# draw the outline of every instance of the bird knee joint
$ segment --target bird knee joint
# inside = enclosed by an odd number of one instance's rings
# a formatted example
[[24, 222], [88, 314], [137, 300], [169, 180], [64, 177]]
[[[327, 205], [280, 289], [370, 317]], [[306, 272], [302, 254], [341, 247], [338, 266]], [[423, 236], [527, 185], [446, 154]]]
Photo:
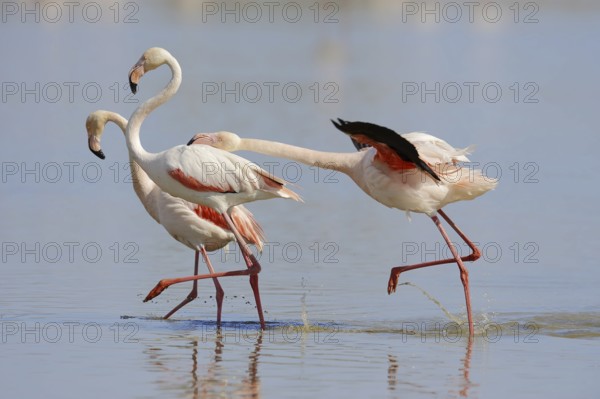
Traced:
[[472, 254], [470, 255], [471, 261], [475, 261], [479, 259], [481, 256], [481, 251], [476, 247], [474, 247], [473, 250]]
[[257, 262], [256, 264], [252, 266], [249, 270], [250, 273], [248, 273], [252, 276], [259, 274], [261, 271], [261, 267]]

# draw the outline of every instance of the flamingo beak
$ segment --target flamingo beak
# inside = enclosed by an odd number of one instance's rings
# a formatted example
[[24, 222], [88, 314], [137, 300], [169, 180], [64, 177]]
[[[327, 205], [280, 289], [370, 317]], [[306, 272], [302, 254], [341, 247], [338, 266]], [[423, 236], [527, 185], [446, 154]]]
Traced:
[[88, 146], [91, 152], [95, 155], [101, 159], [105, 159], [105, 155], [101, 149], [99, 140], [95, 137], [93, 136], [89, 138], [88, 142]]
[[211, 135], [203, 134], [204, 133], [199, 133], [195, 135], [188, 141], [187, 145], [200, 144], [209, 145], [213, 145], [214, 141]]
[[142, 56], [135, 65], [131, 69], [129, 73], [129, 82], [130, 88], [133, 94], [136, 94], [137, 90], [137, 86], [139, 81], [145, 72], [144, 66], [145, 60]]

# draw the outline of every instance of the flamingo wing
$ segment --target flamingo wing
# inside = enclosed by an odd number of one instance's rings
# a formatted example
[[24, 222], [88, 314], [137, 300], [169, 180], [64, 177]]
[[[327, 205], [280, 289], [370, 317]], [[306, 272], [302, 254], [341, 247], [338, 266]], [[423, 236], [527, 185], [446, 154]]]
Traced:
[[246, 239], [248, 243], [254, 244], [260, 252], [262, 252], [265, 239], [265, 234], [262, 228], [255, 219], [252, 213], [242, 205], [231, 208], [231, 214], [232, 220], [242, 236]]
[[173, 154], [167, 163], [167, 169], [170, 176], [184, 186], [190, 189], [200, 192], [233, 193], [253, 193], [257, 191], [268, 192], [281, 197], [301, 200], [298, 195], [285, 187], [285, 181], [269, 173], [255, 164], [235, 154], [211, 146], [198, 144], [191, 146], [180, 146], [173, 149]]
[[360, 150], [368, 146], [376, 148], [378, 152], [378, 158], [390, 166], [395, 169], [409, 169], [417, 167], [427, 173], [436, 180], [440, 181], [439, 177], [424, 160], [420, 158], [417, 148], [409, 141], [391, 129], [371, 123], [361, 122], [348, 122], [338, 118], [337, 122], [332, 120], [332, 122], [338, 129], [351, 137], [356, 148]]
[[403, 134], [402, 136], [413, 144], [417, 149], [422, 159], [431, 164], [444, 164], [462, 162], [470, 162], [466, 155], [470, 154], [474, 150], [474, 146], [470, 146], [462, 149], [455, 148], [443, 140], [434, 136], [420, 132], [410, 132], [412, 133]]
[[251, 177], [247, 175], [245, 165], [248, 161], [244, 162], [232, 158], [230, 153], [206, 145], [197, 145], [193, 146], [183, 146], [175, 147], [167, 163], [167, 169], [170, 176], [189, 189], [201, 192], [232, 193], [238, 193], [250, 191], [257, 188]]

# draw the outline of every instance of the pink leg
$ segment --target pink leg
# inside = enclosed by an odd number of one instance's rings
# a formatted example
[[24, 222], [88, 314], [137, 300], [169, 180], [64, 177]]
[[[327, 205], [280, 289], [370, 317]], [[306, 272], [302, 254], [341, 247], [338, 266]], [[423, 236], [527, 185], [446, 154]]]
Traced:
[[171, 285], [188, 281], [196, 281], [202, 279], [246, 275], [250, 276], [250, 284], [253, 291], [257, 307], [261, 329], [265, 330], [265, 324], [258, 284], [258, 278], [257, 274], [261, 271], [261, 265], [249, 249], [247, 244], [237, 230], [229, 215], [226, 212], [222, 214], [230, 229], [233, 233], [237, 240], [247, 266], [247, 270], [242, 270], [217, 273], [211, 272], [211, 274], [190, 276], [172, 279], [163, 279], [153, 288], [144, 300], [146, 302], [154, 298]]
[[[217, 278], [212, 278], [216, 289], [217, 314], [217, 326], [220, 327], [221, 325], [221, 320], [222, 306], [224, 295], [224, 291], [220, 283]], [[201, 251], [206, 264], [211, 274], [215, 273], [207, 253], [204, 247], [201, 247]]]
[[[396, 291], [400, 273], [407, 271], [425, 267], [451, 263], [457, 262], [454, 258], [445, 259], [421, 263], [413, 265], [395, 267], [391, 269], [390, 276], [388, 283], [388, 295]], [[440, 209], [438, 212], [458, 234], [472, 250], [472, 254], [459, 258], [463, 261], [475, 261], [480, 258], [481, 253], [474, 243], [470, 240], [466, 236], [446, 214]]]
[[[226, 211], [223, 215], [231, 230], [234, 233], [246, 262], [247, 266], [250, 270], [258, 267], [259, 272], [261, 268], [260, 265], [249, 249], [247, 244], [236, 228], [228, 213]], [[261, 301], [259, 290], [258, 277], [258, 272], [257, 272], [250, 275], [250, 284], [253, 291], [258, 313], [261, 329], [265, 330], [265, 324]]]
[[469, 327], [469, 337], [472, 337], [474, 334], [474, 329], [472, 317], [470, 298], [468, 276], [468, 272], [463, 262], [456, 249], [450, 240], [447, 234], [441, 224], [436, 215], [432, 219], [438, 228], [440, 232], [444, 238], [452, 253], [460, 270], [460, 275], [461, 281], [463, 285], [466, 304]]
[[[440, 222], [438, 216], [432, 216], [431, 218], [438, 228], [451, 251], [454, 258], [424, 263], [408, 266], [392, 268], [390, 279], [388, 283], [388, 293], [394, 292], [397, 284], [399, 274], [405, 271], [412, 270], [424, 267], [448, 263], [456, 262], [459, 268], [461, 280], [464, 289], [468, 320], [469, 324], [469, 335], [471, 338], [474, 334], [470, 298], [468, 279], [468, 272], [463, 263], [463, 259], [459, 256], [457, 251]], [[460, 231], [453, 222], [451, 225], [458, 233]], [[478, 249], [476, 253], [471, 254], [468, 258], [479, 255]], [[441, 213], [446, 220], [450, 219], [443, 213]], [[460, 232], [461, 238], [465, 235], [461, 232]], [[469, 244], [474, 244], [467, 240]]]
[[232, 271], [190, 276], [171, 279], [164, 279], [159, 282], [150, 292], [144, 300], [146, 302], [154, 298], [162, 293], [165, 289], [174, 284], [190, 281], [212, 278], [236, 276], [250, 276], [261, 271], [259, 265], [251, 268], [243, 270]]
[[468, 245], [472, 251], [472, 254], [461, 258], [464, 261], [474, 261], [480, 258], [481, 254], [479, 250], [472, 241], [468, 239], [468, 238], [457, 226], [446, 214], [441, 208], [437, 211], [464, 241]]
[[[191, 291], [183, 301], [163, 317], [163, 319], [167, 319], [184, 306], [188, 303], [192, 301], [197, 298], [197, 284], [198, 284], [197, 280], [193, 280], [193, 287]], [[195, 250], [195, 257], [194, 276], [198, 275], [199, 252]]]

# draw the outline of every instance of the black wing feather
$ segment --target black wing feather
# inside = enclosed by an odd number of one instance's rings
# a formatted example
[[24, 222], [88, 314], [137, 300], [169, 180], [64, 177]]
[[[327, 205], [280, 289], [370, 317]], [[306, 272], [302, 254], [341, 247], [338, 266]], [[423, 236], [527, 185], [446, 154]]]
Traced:
[[[359, 134], [367, 136], [373, 140], [387, 145], [397, 153], [403, 161], [414, 163], [418, 167], [430, 175], [436, 180], [440, 181], [439, 176], [421, 159], [415, 146], [396, 132], [388, 128], [374, 124], [365, 122], [349, 122], [338, 118], [338, 122], [331, 120], [336, 128], [349, 135]], [[355, 146], [359, 150], [368, 146], [356, 142], [352, 140]]]
[[352, 138], [351, 139], [351, 140], [353, 144], [357, 150], [358, 151], [360, 151], [365, 148], [369, 148], [372, 146], [368, 144], [361, 143]]

